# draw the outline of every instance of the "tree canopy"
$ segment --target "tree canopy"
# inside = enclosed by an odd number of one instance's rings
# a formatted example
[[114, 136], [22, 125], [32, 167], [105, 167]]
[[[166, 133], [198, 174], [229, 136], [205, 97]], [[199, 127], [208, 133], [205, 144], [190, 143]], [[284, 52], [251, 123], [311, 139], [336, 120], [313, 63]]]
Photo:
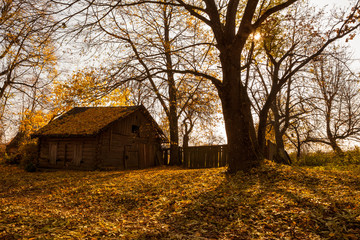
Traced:
[[[92, 104], [108, 94], [115, 94], [102, 104], [110, 104], [116, 100], [116, 92], [121, 91], [118, 99], [127, 99], [127, 103], [135, 102], [143, 104], [165, 117], [164, 125], [168, 126], [173, 164], [178, 164], [178, 148], [181, 142], [187, 143], [196, 123], [209, 124], [211, 119], [217, 119], [220, 112], [223, 116], [229, 152], [229, 172], [247, 170], [259, 164], [264, 157], [268, 130], [272, 131], [279, 150], [283, 149], [288, 141], [299, 147], [301, 143], [290, 135], [300, 136], [298, 126], [311, 126], [312, 122], [304, 123], [304, 115], [308, 116], [310, 106], [305, 106], [305, 101], [315, 101], [307, 89], [310, 85], [307, 80], [312, 73], [308, 69], [315, 69], [315, 65], [339, 39], [353, 40], [359, 25], [359, 1], [352, 1], [348, 8], [336, 10], [328, 14], [305, 1], [295, 0], [202, 0], [164, 0], [144, 1], [134, 0], [114, 1], [44, 0], [43, 5], [29, 4], [35, 9], [30, 16], [36, 16], [47, 21], [37, 33], [52, 33], [56, 30], [56, 40], [66, 43], [75, 39], [84, 43], [88, 52], [82, 51], [102, 62], [96, 66], [94, 72], [80, 71], [60, 82], [60, 88], [72, 92], [72, 104]], [[51, 35], [43, 43], [42, 54], [51, 50]], [[309, 132], [306, 138], [303, 142], [310, 143]], [[63, 104], [65, 98], [53, 104]], [[17, 42], [10, 39], [9, 47]], [[43, 64], [50, 62], [43, 56]], [[82, 84], [76, 81], [82, 77]], [[9, 34], [15, 29], [9, 28]]]

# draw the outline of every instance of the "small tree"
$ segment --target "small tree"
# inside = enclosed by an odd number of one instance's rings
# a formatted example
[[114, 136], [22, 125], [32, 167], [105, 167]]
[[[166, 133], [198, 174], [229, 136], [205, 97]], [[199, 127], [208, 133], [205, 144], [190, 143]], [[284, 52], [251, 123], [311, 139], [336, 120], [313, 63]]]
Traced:
[[360, 106], [359, 77], [350, 70], [350, 58], [347, 52], [335, 46], [330, 53], [322, 55], [313, 60], [310, 68], [313, 91], [313, 100], [309, 103], [312, 107], [313, 116], [317, 121], [316, 130], [307, 138], [307, 142], [314, 142], [326, 144], [332, 148], [340, 156], [343, 152], [338, 141], [350, 139], [357, 139], [360, 132]]

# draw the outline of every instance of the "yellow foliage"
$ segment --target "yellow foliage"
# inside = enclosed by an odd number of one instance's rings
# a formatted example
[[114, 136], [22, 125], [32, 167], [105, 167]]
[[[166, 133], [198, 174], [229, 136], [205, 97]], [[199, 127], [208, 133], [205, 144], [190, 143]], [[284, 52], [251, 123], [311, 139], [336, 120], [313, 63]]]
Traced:
[[19, 131], [24, 132], [27, 138], [33, 133], [42, 127], [46, 125], [49, 121], [51, 116], [50, 115], [45, 113], [41, 110], [30, 111], [28, 108], [23, 114], [22, 112], [22, 122], [21, 120]]
[[[22, 118], [21, 125], [19, 130], [24, 132], [28, 136], [47, 124], [51, 120], [75, 107], [104, 106], [124, 106], [129, 104], [129, 91], [125, 89], [116, 89], [107, 94], [106, 87], [103, 81], [98, 76], [94, 70], [88, 71], [83, 70], [74, 73], [71, 79], [65, 82], [54, 81], [50, 94], [44, 94], [41, 98], [43, 103], [52, 106], [50, 110], [25, 110], [22, 114]], [[100, 113], [99, 114], [87, 115], [86, 118], [90, 118], [90, 122], [101, 122], [107, 122], [104, 118], [112, 119], [118, 115], [119, 111], [115, 112], [108, 112], [108, 114]], [[85, 133], [90, 126], [84, 125], [79, 131]], [[65, 129], [70, 126], [66, 126], [63, 132], [72, 131], [72, 129]]]
[[152, 169], [129, 171], [95, 171], [91, 172], [77, 171], [67, 171], [28, 173], [12, 166], [0, 165], [0, 201], [0, 239], [15, 239], [20, 237], [24, 239], [199, 239], [291, 239], [295, 236], [299, 239], [355, 239], [360, 234], [359, 221], [360, 193], [358, 183], [360, 179], [356, 172], [326, 171], [288, 167], [268, 162], [249, 173], [239, 173], [235, 175], [225, 175], [225, 168], [191, 170], [172, 167], [160, 167]]
[[60, 106], [60, 108], [68, 109], [77, 106], [81, 107], [90, 106], [123, 106], [129, 104], [129, 97], [130, 93], [128, 89], [122, 88], [117, 88], [113, 90], [109, 90], [107, 87], [107, 79], [103, 79], [95, 70], [90, 70], [86, 69], [75, 72], [69, 80], [65, 82], [55, 82], [54, 84], [52, 98], [54, 105]]

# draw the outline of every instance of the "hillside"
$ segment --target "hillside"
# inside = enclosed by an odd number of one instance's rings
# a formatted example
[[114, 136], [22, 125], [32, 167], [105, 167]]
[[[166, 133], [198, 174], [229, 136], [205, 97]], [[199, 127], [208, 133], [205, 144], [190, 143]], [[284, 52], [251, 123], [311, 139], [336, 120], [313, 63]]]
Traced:
[[188, 170], [179, 168], [167, 167], [134, 171], [84, 172], [68, 171], [27, 173], [13, 166], [0, 165], [0, 239], [161, 239], [357, 239], [360, 234], [360, 176], [352, 172], [328, 171], [288, 167], [267, 162], [264, 166], [255, 170], [250, 174], [239, 173], [234, 176], [226, 176], [224, 168]]

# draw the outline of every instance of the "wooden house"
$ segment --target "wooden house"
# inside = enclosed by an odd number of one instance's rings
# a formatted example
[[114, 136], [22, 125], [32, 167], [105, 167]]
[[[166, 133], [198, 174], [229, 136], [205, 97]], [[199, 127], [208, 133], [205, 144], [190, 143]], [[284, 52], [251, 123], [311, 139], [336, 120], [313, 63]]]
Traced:
[[39, 155], [37, 164], [39, 168], [76, 169], [91, 170], [101, 168], [134, 169], [151, 167], [161, 163], [161, 143], [167, 141], [166, 137], [158, 125], [147, 110], [142, 106], [127, 106], [125, 107], [77, 107], [64, 114], [39, 130], [32, 137], [38, 137]]

